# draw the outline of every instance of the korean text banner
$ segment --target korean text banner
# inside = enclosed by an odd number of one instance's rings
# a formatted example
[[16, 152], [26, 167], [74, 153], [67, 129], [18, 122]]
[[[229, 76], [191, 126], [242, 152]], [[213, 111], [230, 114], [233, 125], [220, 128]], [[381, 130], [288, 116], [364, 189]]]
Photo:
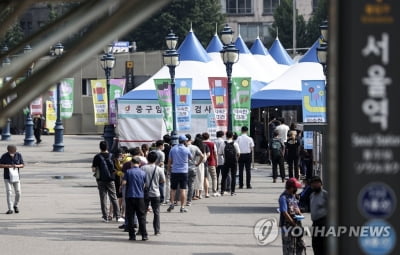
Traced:
[[232, 111], [232, 122], [233, 132], [237, 132], [239, 134], [242, 126], [246, 126], [250, 129], [250, 116], [251, 94], [251, 78], [241, 78], [235, 77], [237, 78], [232, 78], [232, 95], [231, 99]]
[[177, 78], [175, 86], [176, 94], [175, 92], [176, 114], [177, 131], [189, 131], [191, 128], [191, 119], [192, 97], [192, 79], [188, 78]]
[[72, 117], [73, 111], [73, 97], [74, 79], [72, 78], [66, 78], [61, 81], [60, 86], [60, 103], [61, 109], [60, 114], [61, 118], [68, 119]]
[[43, 98], [41, 97], [37, 97], [30, 105], [30, 114], [32, 115], [36, 115], [43, 114]]
[[226, 131], [228, 126], [227, 119], [228, 104], [227, 99], [227, 77], [209, 77], [210, 96], [212, 101], [212, 103], [214, 110], [214, 117], [216, 124], [216, 129], [219, 130]]
[[164, 123], [165, 123], [167, 132], [171, 132], [172, 130], [172, 96], [170, 83], [170, 79], [154, 79], [154, 81], [158, 98], [159, 104], [161, 106], [163, 115]]
[[303, 122], [326, 122], [326, 101], [325, 80], [303, 80], [302, 83], [302, 95], [303, 117]]
[[95, 125], [107, 125], [108, 123], [108, 100], [106, 91], [107, 91], [106, 81], [107, 80], [104, 79], [100, 80], [91, 80], [91, 84], [92, 94], [94, 109]]
[[126, 79], [110, 79], [110, 108], [109, 106], [110, 114], [110, 124], [116, 124], [116, 117], [117, 113], [116, 112], [116, 108], [115, 99], [116, 99], [122, 96], [123, 94], [124, 88], [125, 90]]

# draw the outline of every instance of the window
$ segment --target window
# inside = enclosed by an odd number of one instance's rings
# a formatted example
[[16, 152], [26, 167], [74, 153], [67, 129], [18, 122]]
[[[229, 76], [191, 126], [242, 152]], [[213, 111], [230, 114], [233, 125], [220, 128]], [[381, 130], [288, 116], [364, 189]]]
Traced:
[[263, 14], [266, 15], [273, 15], [275, 10], [280, 4], [280, 0], [263, 0]]
[[91, 84], [90, 79], [83, 79], [82, 82], [82, 95], [85, 96], [92, 96], [91, 88]]
[[252, 4], [252, 0], [227, 0], [226, 3], [226, 10], [227, 14], [253, 14]]
[[272, 23], [240, 23], [240, 28], [242, 39], [247, 43], [248, 43], [252, 44], [257, 37], [258, 36], [259, 36], [261, 41], [265, 44], [266, 42], [270, 41], [272, 37], [271, 36], [269, 30], [269, 29], [272, 25]]
[[312, 9], [314, 13], [318, 8], [319, 2], [319, 1], [320, 0], [312, 0]]

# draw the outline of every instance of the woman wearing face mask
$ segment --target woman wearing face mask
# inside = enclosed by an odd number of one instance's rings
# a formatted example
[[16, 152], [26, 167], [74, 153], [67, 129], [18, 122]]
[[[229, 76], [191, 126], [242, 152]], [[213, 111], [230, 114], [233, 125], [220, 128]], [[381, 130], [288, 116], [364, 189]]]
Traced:
[[[313, 222], [314, 233], [321, 233], [314, 230], [319, 230], [326, 227], [327, 220], [328, 204], [328, 192], [322, 188], [322, 179], [318, 176], [314, 176], [310, 182], [311, 188], [313, 191], [310, 196], [310, 208], [311, 218]], [[314, 253], [316, 255], [326, 254], [325, 248], [326, 238], [320, 235], [312, 235], [312, 245]]]
[[[6, 190], [7, 198], [8, 210], [5, 214], [19, 213], [18, 205], [20, 200], [21, 193], [21, 189], [19, 172], [20, 168], [24, 168], [24, 162], [21, 154], [17, 152], [17, 149], [15, 145], [7, 145], [7, 151], [9, 152], [3, 154], [0, 159], [0, 168], [4, 168], [4, 179]], [[12, 198], [12, 188], [14, 189], [15, 199]]]

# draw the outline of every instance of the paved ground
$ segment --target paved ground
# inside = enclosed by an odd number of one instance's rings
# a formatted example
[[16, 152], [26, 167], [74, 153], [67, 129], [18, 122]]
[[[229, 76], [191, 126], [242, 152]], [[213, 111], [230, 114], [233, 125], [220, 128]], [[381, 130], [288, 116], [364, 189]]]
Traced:
[[[151, 223], [147, 225], [150, 236], [147, 242], [138, 241], [134, 242], [128, 241], [128, 235], [117, 228], [118, 222], [104, 223], [101, 220], [98, 192], [90, 168], [92, 159], [97, 150], [101, 136], [64, 136], [65, 152], [52, 152], [53, 136], [43, 136], [43, 143], [38, 146], [23, 146], [23, 136], [13, 135], [10, 141], [0, 141], [0, 152], [6, 151], [6, 144], [13, 143], [18, 146], [18, 151], [22, 153], [26, 162], [26, 168], [22, 169], [22, 198], [19, 214], [6, 215], [6, 200], [4, 192], [4, 183], [0, 181], [0, 255], [39, 254], [97, 254], [112, 254], [131, 251], [146, 254], [282, 254], [280, 237], [271, 244], [264, 246], [258, 245], [253, 233], [256, 222], [261, 219], [274, 217], [278, 220], [277, 199], [283, 188], [282, 183], [272, 183], [270, 166], [256, 164], [253, 170], [252, 190], [238, 190], [238, 195], [204, 199], [195, 201], [188, 214], [182, 214], [177, 211], [166, 213], [167, 206], [161, 207], [161, 236], [153, 236]], [[313, 254], [310, 245], [310, 239], [306, 238], [307, 254]], [[309, 215], [306, 214], [305, 224], [310, 224]], [[148, 221], [152, 222], [152, 215], [148, 215]]]

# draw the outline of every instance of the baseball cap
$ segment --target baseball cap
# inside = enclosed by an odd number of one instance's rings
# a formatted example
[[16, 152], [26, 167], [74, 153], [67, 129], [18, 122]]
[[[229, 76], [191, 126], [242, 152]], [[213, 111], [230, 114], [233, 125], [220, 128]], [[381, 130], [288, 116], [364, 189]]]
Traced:
[[302, 187], [302, 184], [295, 178], [291, 178], [287, 180], [286, 185], [287, 188], [291, 187], [300, 188]]
[[182, 135], [179, 136], [179, 141], [187, 141], [188, 140], [186, 136]]

